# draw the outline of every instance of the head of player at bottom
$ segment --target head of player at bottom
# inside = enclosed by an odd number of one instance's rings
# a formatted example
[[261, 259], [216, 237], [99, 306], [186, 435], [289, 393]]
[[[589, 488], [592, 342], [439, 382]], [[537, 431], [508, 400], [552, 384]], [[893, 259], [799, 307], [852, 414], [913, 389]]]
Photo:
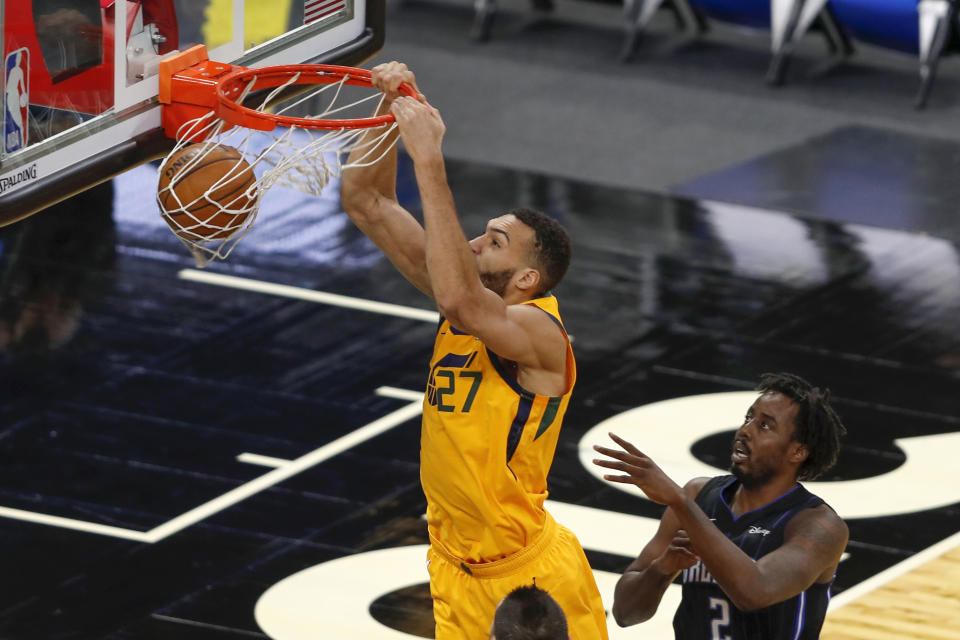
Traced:
[[518, 587], [505, 596], [498, 605], [490, 631], [490, 640], [569, 640], [569, 634], [565, 615], [561, 607], [547, 592], [533, 584]]

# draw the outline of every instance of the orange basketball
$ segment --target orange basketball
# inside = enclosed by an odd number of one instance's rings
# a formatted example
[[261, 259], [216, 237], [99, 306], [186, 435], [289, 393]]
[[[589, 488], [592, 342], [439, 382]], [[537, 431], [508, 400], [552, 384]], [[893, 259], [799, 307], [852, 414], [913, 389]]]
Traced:
[[188, 240], [201, 241], [227, 238], [242, 227], [256, 204], [257, 193], [248, 191], [255, 181], [253, 169], [238, 150], [232, 147], [218, 145], [212, 147], [200, 143], [187, 146], [168, 157], [161, 167], [158, 188], [158, 197], [166, 222], [177, 235]]

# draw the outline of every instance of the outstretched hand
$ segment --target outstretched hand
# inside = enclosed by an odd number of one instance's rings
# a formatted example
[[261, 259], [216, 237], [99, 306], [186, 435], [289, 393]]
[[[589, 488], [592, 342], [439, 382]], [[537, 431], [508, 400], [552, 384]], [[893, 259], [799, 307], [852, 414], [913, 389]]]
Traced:
[[446, 129], [438, 110], [425, 102], [421, 102], [411, 98], [402, 96], [395, 99], [391, 107], [391, 111], [396, 119], [405, 148], [415, 164], [427, 161], [442, 159], [441, 142]]
[[594, 459], [593, 464], [622, 472], [627, 475], [604, 474], [604, 479], [613, 482], [632, 484], [638, 487], [653, 501], [666, 505], [676, 504], [686, 498], [682, 488], [664, 473], [656, 464], [633, 445], [610, 432], [610, 437], [623, 449], [621, 450], [594, 445], [595, 451], [614, 459]]

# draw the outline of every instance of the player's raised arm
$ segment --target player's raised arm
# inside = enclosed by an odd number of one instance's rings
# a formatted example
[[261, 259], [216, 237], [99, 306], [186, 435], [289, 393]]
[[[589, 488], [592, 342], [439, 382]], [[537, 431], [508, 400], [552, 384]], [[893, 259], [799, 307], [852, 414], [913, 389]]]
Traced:
[[[402, 97], [394, 101], [392, 111], [397, 119], [405, 147], [413, 160], [423, 206], [426, 231], [426, 257], [431, 289], [442, 314], [458, 329], [475, 335], [500, 356], [534, 370], [545, 371], [562, 378], [565, 359], [566, 336], [549, 316], [538, 309], [519, 304], [543, 294], [544, 278], [539, 269], [521, 263], [533, 250], [536, 240], [536, 231], [512, 214], [493, 219], [483, 235], [468, 243], [457, 215], [455, 203], [447, 181], [441, 146], [445, 126], [438, 111], [428, 104]], [[563, 393], [562, 384], [553, 383], [551, 393]], [[478, 260], [492, 267], [483, 274]], [[497, 265], [505, 267], [501, 272], [496, 270]], [[496, 280], [502, 274], [503, 282]]]
[[[419, 222], [399, 204], [396, 193], [397, 151], [395, 144], [380, 161], [367, 164], [371, 158], [377, 158], [376, 150], [364, 162], [362, 158], [368, 151], [361, 142], [349, 157], [347, 162], [365, 165], [352, 167], [344, 171], [341, 189], [341, 198], [345, 211], [358, 228], [378, 246], [404, 276], [421, 291], [432, 296], [425, 258], [425, 233]], [[403, 63], [391, 62], [376, 66], [372, 71], [372, 85], [384, 92], [384, 99], [374, 115], [383, 115], [389, 112], [393, 101], [400, 95], [399, 86], [405, 82], [416, 88], [414, 75]], [[370, 130], [365, 135], [365, 141], [380, 135], [380, 130]], [[392, 144], [398, 135], [395, 130], [381, 145]]]

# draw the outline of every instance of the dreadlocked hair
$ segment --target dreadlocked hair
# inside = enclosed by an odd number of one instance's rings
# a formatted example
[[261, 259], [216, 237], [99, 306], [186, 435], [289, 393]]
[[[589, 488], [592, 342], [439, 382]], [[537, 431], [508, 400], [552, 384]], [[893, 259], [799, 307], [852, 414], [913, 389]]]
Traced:
[[815, 387], [799, 376], [787, 373], [768, 373], [762, 375], [756, 390], [761, 393], [777, 392], [791, 399], [797, 406], [796, 424], [793, 440], [805, 445], [808, 451], [808, 456], [798, 470], [798, 480], [813, 480], [834, 466], [839, 454], [841, 438], [847, 434], [839, 416], [830, 404], [830, 390]]

